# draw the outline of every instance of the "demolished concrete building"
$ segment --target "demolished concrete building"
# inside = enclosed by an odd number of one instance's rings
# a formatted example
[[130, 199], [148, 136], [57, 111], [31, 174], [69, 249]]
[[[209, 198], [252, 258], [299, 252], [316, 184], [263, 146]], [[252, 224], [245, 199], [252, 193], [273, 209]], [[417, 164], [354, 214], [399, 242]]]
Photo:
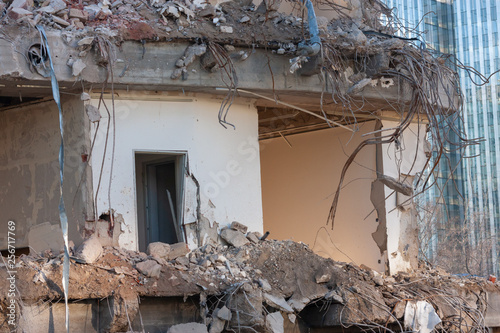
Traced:
[[[39, 319], [32, 314], [19, 326], [28, 331], [33, 323], [62, 318], [54, 301], [64, 296], [59, 250], [64, 246], [64, 233], [76, 248], [86, 239], [107, 247], [99, 265], [70, 264], [68, 299], [89, 301], [70, 303], [70, 313], [92, 313], [90, 321], [72, 321], [98, 331], [138, 330], [136, 320], [166, 296], [190, 299], [182, 313], [201, 311], [197, 317], [156, 325], [161, 328], [187, 321], [203, 322], [215, 333], [217, 325], [237, 331], [276, 331], [271, 321], [283, 321], [279, 310], [291, 317], [311, 311], [310, 322], [299, 320], [304, 327], [332, 327], [355, 322], [353, 312], [347, 321], [338, 318], [349, 299], [333, 286], [343, 273], [325, 273], [325, 282], [314, 281], [319, 265], [309, 272], [314, 280], [303, 279], [306, 296], [291, 290], [276, 292], [278, 282], [262, 282], [255, 270], [264, 272], [271, 252], [299, 246], [296, 250], [309, 253], [296, 243], [261, 241], [263, 232], [268, 230], [272, 239], [301, 241], [323, 257], [367, 266], [370, 278], [378, 274], [404, 274], [418, 268], [417, 227], [413, 204], [414, 182], [429, 162], [429, 135], [437, 145], [435, 128], [440, 116], [454, 111], [460, 99], [452, 71], [422, 48], [396, 36], [393, 26], [380, 23], [391, 14], [379, 1], [338, 1], [326, 4], [298, 3], [235, 1], [208, 3], [181, 1], [156, 1], [76, 2], [52, 0], [40, 4], [25, 0], [1, 3], [0, 57], [1, 195], [2, 225], [15, 221], [16, 249], [29, 248], [33, 255], [44, 253], [39, 259], [21, 261], [19, 289], [27, 313], [41, 305], [32, 301], [51, 300]], [[378, 316], [372, 307], [366, 321], [397, 325], [402, 316], [394, 317], [396, 301], [389, 304], [377, 293], [384, 315]], [[153, 256], [148, 245], [185, 243], [192, 254], [173, 257]], [[317, 299], [333, 304], [330, 322], [319, 322], [325, 307], [310, 310]], [[251, 304], [255, 322], [236, 315], [244, 302]], [[8, 227], [0, 231], [0, 248], [9, 250]], [[68, 220], [66, 233], [58, 226], [64, 209]], [[107, 318], [100, 309], [104, 299], [113, 310]], [[148, 328], [154, 331], [155, 313], [152, 309]], [[352, 265], [340, 265], [332, 270], [355, 270]], [[164, 300], [165, 312], [179, 306]], [[263, 318], [262, 314], [272, 309], [280, 314]], [[480, 300], [497, 288], [488, 285]], [[487, 308], [479, 306], [473, 312], [483, 316]], [[240, 261], [217, 259], [227, 254]], [[334, 262], [314, 256], [316, 263]], [[223, 317], [223, 303], [231, 312]], [[101, 291], [100, 280], [110, 284]], [[213, 280], [198, 275], [214, 274]], [[112, 265], [122, 259], [129, 264]], [[233, 299], [220, 296], [241, 294]], [[255, 303], [248, 295], [259, 295]], [[486, 324], [471, 320], [479, 328]], [[257, 286], [245, 281], [261, 281]], [[90, 289], [76, 287], [88, 283]], [[139, 304], [138, 296], [148, 299]], [[60, 155], [61, 134], [64, 140]]]

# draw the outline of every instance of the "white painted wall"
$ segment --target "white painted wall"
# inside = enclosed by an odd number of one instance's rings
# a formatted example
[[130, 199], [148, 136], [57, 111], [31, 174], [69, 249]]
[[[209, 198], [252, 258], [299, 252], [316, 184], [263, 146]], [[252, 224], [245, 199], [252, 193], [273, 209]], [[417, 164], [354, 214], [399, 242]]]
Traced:
[[[387, 215], [387, 242], [389, 269], [392, 274], [402, 271], [410, 271], [417, 262], [418, 248], [418, 229], [415, 210], [412, 200], [406, 210], [397, 209], [397, 195], [389, 188], [385, 186], [385, 196], [389, 198], [385, 202]], [[395, 143], [383, 145], [382, 152], [383, 156], [384, 174], [397, 179], [407, 176], [410, 183], [410, 185], [416, 174], [422, 172], [426, 161], [426, 157], [424, 148], [425, 142], [425, 125], [411, 124], [402, 136], [399, 149]], [[399, 123], [392, 121], [382, 121], [383, 128], [395, 128]]]
[[[218, 113], [222, 101], [205, 97], [179, 97], [171, 101], [166, 97], [162, 100], [153, 100], [146, 95], [127, 100], [125, 93], [119, 93], [121, 99], [115, 100], [116, 120], [116, 141], [111, 189], [111, 207], [124, 217], [123, 233], [119, 240], [120, 246], [130, 249], [137, 249], [137, 222], [134, 156], [134, 151], [187, 151], [190, 172], [195, 175], [200, 184], [202, 195], [202, 212], [212, 221], [216, 221], [222, 227], [235, 220], [248, 226], [251, 231], [262, 231], [263, 226], [261, 193], [260, 164], [258, 149], [258, 128], [257, 111], [250, 100], [238, 100], [231, 106], [227, 119], [236, 126], [235, 131], [231, 128], [225, 129], [218, 123]], [[102, 162], [108, 116], [106, 110], [101, 106], [102, 117], [91, 162], [93, 175], [94, 193], [96, 192]], [[113, 130], [111, 125], [109, 139], [97, 202], [97, 212], [100, 214], [108, 210], [108, 188], [110, 171]], [[98, 99], [92, 99], [91, 103], [98, 107]], [[106, 103], [111, 112], [111, 100], [105, 100]], [[208, 199], [215, 208], [209, 208]], [[186, 202], [193, 202], [192, 198], [187, 198]]]

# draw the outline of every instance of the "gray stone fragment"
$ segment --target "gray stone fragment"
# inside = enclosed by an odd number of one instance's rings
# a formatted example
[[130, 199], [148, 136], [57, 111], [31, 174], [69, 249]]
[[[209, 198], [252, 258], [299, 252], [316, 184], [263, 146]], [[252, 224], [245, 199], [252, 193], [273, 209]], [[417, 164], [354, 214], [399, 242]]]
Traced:
[[224, 320], [220, 319], [216, 316], [212, 316], [212, 321], [210, 325], [209, 333], [220, 333], [224, 330], [225, 322]]
[[248, 239], [241, 232], [231, 229], [225, 229], [221, 231], [221, 237], [227, 242], [232, 245], [236, 247], [239, 247], [245, 245], [249, 243]]
[[248, 229], [248, 227], [236, 221], [233, 221], [230, 226], [231, 229], [239, 231], [244, 234], [246, 234]]
[[160, 242], [154, 242], [149, 244], [147, 250], [147, 254], [153, 257], [158, 258], [168, 259], [168, 256], [170, 252], [170, 245], [166, 243]]
[[264, 291], [271, 291], [272, 289], [271, 285], [269, 283], [266, 279], [259, 279], [259, 284]]
[[54, 13], [56, 13], [62, 10], [67, 8], [67, 3], [62, 0], [51, 0], [49, 4], [49, 6], [53, 8], [54, 9]]
[[343, 298], [334, 290], [333, 290], [329, 292], [325, 295], [325, 298], [326, 300], [330, 300], [336, 303], [343, 304], [344, 302]]
[[33, 0], [13, 0], [9, 8], [11, 10], [15, 8], [23, 8], [21, 9], [29, 10], [33, 8], [34, 4]]
[[174, 244], [170, 244], [170, 251], [168, 255], [168, 260], [172, 260], [182, 256], [184, 256], [190, 252], [188, 248], [186, 243], [182, 242]]
[[[72, 75], [75, 76], [79, 76], [84, 69], [86, 68], [86, 64], [80, 59], [77, 59], [72, 65]], [[66, 20], [65, 22], [67, 23]], [[69, 23], [68, 24], [69, 26]]]
[[252, 242], [252, 243], [257, 244], [258, 244], [260, 239], [259, 238], [255, 233], [249, 232], [251, 233], [248, 233], [246, 237], [248, 237], [246, 238]]
[[96, 261], [101, 255], [103, 251], [102, 247], [97, 237], [93, 236], [83, 242], [78, 248], [74, 256], [80, 261], [86, 263], [92, 263]]
[[316, 283], [320, 284], [323, 283], [329, 282], [331, 278], [331, 275], [328, 273], [320, 273], [315, 276]]
[[217, 313], [217, 317], [220, 319], [227, 321], [231, 320], [232, 316], [231, 311], [225, 306], [223, 306]]
[[87, 46], [92, 44], [95, 38], [96, 37], [90, 36], [88, 37], [83, 38], [78, 42], [78, 46]]
[[276, 296], [266, 293], [264, 293], [264, 299], [265, 301], [268, 305], [285, 312], [289, 313], [293, 313], [294, 311], [293, 309], [286, 301], [282, 296]]
[[155, 260], [147, 260], [136, 264], [136, 269], [143, 274], [149, 277], [158, 278], [160, 275], [162, 266], [158, 264]]
[[85, 109], [89, 119], [92, 123], [99, 122], [101, 118], [101, 115], [98, 109], [94, 106], [90, 104], [85, 105]]
[[404, 317], [406, 306], [406, 301], [399, 301], [394, 307], [393, 312], [394, 316], [398, 319], [400, 319]]
[[275, 333], [284, 333], [284, 320], [282, 315], [278, 310], [277, 312], [271, 313], [266, 316], [266, 326], [269, 330], [270, 332]]
[[216, 10], [214, 6], [210, 5], [206, 5], [204, 8], [199, 11], [198, 16], [203, 17], [212, 17], [216, 15]]
[[172, 73], [170, 77], [173, 80], [179, 79], [183, 73], [183, 72], [187, 72], [185, 68], [184, 67], [182, 68], [176, 68]]
[[206, 326], [202, 324], [198, 323], [187, 323], [185, 324], [181, 324], [175, 325], [170, 327], [167, 333], [208, 333]]
[[192, 45], [187, 48], [185, 52], [184, 59], [184, 66], [188, 66], [193, 63], [196, 58], [197, 57], [201, 56], [206, 53], [207, 47], [204, 43], [199, 45]]

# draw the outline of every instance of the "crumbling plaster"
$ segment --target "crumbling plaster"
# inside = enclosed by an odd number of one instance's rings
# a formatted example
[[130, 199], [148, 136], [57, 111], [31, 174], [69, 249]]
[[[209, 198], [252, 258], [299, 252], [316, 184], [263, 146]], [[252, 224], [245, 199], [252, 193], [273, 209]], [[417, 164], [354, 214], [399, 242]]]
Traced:
[[[163, 100], [148, 101], [147, 95], [143, 96], [143, 101], [135, 94], [133, 99], [127, 97], [126, 92], [120, 92], [115, 104], [116, 116], [116, 141], [113, 174], [110, 193], [112, 210], [123, 215], [122, 233], [119, 239], [120, 246], [129, 249], [137, 250], [137, 211], [134, 155], [136, 151], [155, 153], [178, 151], [187, 153], [188, 173], [185, 184], [185, 202], [190, 208], [185, 214], [185, 223], [200, 222], [198, 226], [207, 228], [207, 220], [210, 227], [218, 226], [223, 227], [234, 221], [244, 223], [252, 231], [262, 231], [262, 222], [260, 168], [257, 137], [257, 111], [250, 99], [239, 99], [232, 105], [227, 120], [235, 125], [235, 129], [222, 127], [217, 120], [221, 101], [216, 98], [180, 96], [173, 99], [165, 95]], [[95, 193], [97, 188], [101, 167], [108, 118], [106, 112], [101, 108], [102, 117], [94, 146], [94, 156], [91, 161]], [[100, 190], [97, 199], [97, 215], [109, 210], [108, 188], [112, 153], [111, 142], [114, 132], [111, 125]], [[194, 248], [207, 242], [218, 233], [196, 234], [196, 228], [186, 226], [189, 247]], [[97, 107], [99, 99], [94, 99], [90, 102]], [[110, 107], [111, 101], [106, 98], [105, 103]], [[93, 124], [92, 133], [97, 128]], [[193, 185], [193, 178], [198, 183]], [[194, 195], [199, 192], [199, 199]], [[199, 207], [191, 207], [194, 203]]]
[[[411, 196], [405, 196], [384, 185], [387, 232], [387, 250], [390, 273], [407, 271], [418, 266], [418, 230], [416, 210]], [[388, 176], [413, 187], [413, 181], [417, 174], [423, 171], [427, 160], [425, 153], [425, 144], [426, 124], [411, 124], [408, 129], [404, 131], [399, 141], [394, 143], [382, 145], [382, 154], [384, 169], [384, 175]], [[383, 128], [393, 128], [399, 125], [396, 121], [382, 121]]]
[[[2, 223], [6, 224], [9, 220], [16, 221], [16, 248], [29, 246], [28, 235], [31, 227], [46, 222], [59, 226], [58, 206], [59, 202], [59, 169], [58, 154], [60, 142], [58, 110], [54, 100], [27, 106], [14, 107], [0, 112], [0, 181], [2, 185], [0, 193], [0, 210], [4, 218]], [[82, 154], [87, 154], [89, 150], [89, 127], [84, 117], [83, 104], [77, 97], [63, 97], [63, 104], [65, 127], [65, 177], [63, 193], [69, 219], [69, 236], [77, 244], [81, 238], [79, 233], [84, 224], [88, 208], [86, 204], [88, 197], [87, 175], [85, 165], [82, 161]], [[0, 248], [4, 249], [7, 245], [6, 234], [0, 234]]]

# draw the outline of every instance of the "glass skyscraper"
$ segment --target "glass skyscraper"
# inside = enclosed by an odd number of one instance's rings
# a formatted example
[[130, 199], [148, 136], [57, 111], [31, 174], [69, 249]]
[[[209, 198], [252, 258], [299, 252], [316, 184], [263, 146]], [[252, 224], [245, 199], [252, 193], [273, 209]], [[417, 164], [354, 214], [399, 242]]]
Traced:
[[[500, 72], [488, 77], [491, 73], [500, 70], [500, 50], [498, 33], [500, 25], [500, 0], [385, 0], [387, 5], [408, 29], [397, 32], [410, 37], [423, 36], [429, 49], [435, 50], [437, 54], [451, 54], [449, 66], [456, 66], [464, 98], [463, 122], [457, 122], [456, 126], [465, 132], [468, 138], [482, 138], [481, 143], [467, 147], [464, 151], [456, 150], [450, 147], [436, 176], [436, 186], [426, 194], [427, 202], [444, 206], [439, 209], [440, 214], [432, 216], [436, 223], [432, 224], [432, 235], [424, 252], [425, 256], [435, 259], [439, 255], [453, 257], [458, 264], [451, 268], [457, 273], [486, 274], [499, 274], [500, 222]], [[460, 68], [462, 64], [475, 69], [485, 77]], [[452, 253], [440, 250], [448, 248]], [[461, 155], [467, 157], [461, 160]], [[461, 258], [461, 254], [468, 258]], [[471, 261], [464, 264], [464, 260]]]

